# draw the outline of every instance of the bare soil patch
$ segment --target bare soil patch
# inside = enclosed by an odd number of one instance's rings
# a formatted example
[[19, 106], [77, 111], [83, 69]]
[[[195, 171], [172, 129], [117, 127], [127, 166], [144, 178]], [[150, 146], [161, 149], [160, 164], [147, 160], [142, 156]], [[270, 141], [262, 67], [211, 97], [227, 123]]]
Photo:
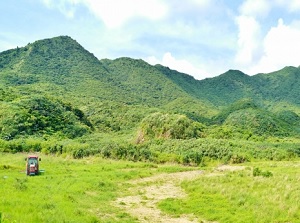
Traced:
[[222, 171], [240, 171], [245, 169], [247, 167], [243, 166], [236, 166], [226, 165], [222, 165], [218, 167], [215, 169], [218, 171], [224, 172]]
[[176, 217], [169, 216], [161, 212], [156, 206], [158, 202], [167, 198], [184, 198], [186, 195], [184, 191], [180, 188], [179, 183], [184, 180], [190, 180], [194, 179], [202, 173], [202, 171], [185, 171], [187, 172], [182, 172], [167, 174], [162, 174], [151, 177], [130, 181], [129, 183], [132, 184], [133, 188], [131, 192], [134, 195], [120, 198], [116, 199], [115, 205], [126, 210], [130, 214], [138, 219], [139, 222], [156, 223], [193, 223], [198, 222], [193, 215], [188, 215]]
[[[175, 217], [170, 216], [163, 213], [157, 208], [157, 203], [168, 198], [184, 198], [186, 194], [179, 185], [183, 180], [192, 180], [202, 175], [213, 176], [225, 174], [222, 172], [235, 171], [239, 171], [246, 168], [243, 166], [237, 166], [223, 165], [218, 167], [212, 172], [203, 174], [205, 173], [201, 170], [172, 173], [168, 174], [166, 173], [140, 179], [134, 180], [127, 182], [132, 186], [129, 192], [131, 196], [121, 197], [116, 200], [114, 204], [118, 207], [123, 209], [131, 215], [137, 218], [139, 222], [144, 223], [194, 223], [199, 222], [194, 215], [186, 215]], [[201, 223], [218, 223], [216, 222], [210, 222], [201, 219]]]

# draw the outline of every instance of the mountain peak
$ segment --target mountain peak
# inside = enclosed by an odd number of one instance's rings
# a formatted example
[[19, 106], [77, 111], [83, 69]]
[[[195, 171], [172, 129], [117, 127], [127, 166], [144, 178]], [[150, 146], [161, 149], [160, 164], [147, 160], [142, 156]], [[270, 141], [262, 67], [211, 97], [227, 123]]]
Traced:
[[35, 41], [34, 43], [28, 45], [34, 46], [37, 45], [37, 46], [44, 45], [63, 43], [68, 44], [79, 45], [80, 47], [80, 45], [77, 41], [73, 39], [69, 36], [58, 36], [56, 37], [48, 38]]
[[26, 47], [37, 48], [37, 50], [41, 52], [44, 51], [44, 52], [47, 51], [48, 53], [56, 51], [58, 51], [61, 53], [64, 51], [72, 51], [76, 49], [78, 49], [83, 50], [87, 52], [77, 41], [68, 36], [56, 36], [58, 37], [49, 38], [35, 41], [35, 42], [26, 46]]
[[[68, 36], [60, 36], [46, 39], [38, 40], [24, 47], [11, 50], [8, 52], [4, 52], [0, 54], [0, 58], [3, 53], [7, 54], [4, 58], [2, 68], [8, 68], [17, 72], [21, 72], [35, 74], [60, 75], [65, 75], [85, 73], [89, 73], [90, 69], [87, 68], [97, 66], [98, 73], [105, 72], [99, 60], [91, 53], [86, 50], [75, 40]], [[0, 68], [2, 63], [0, 59]]]
[[235, 70], [231, 69], [226, 72], [220, 75], [221, 76], [223, 76], [227, 78], [229, 77], [234, 78], [240, 77], [238, 78], [243, 77], [248, 77], [248, 75], [239, 70]]

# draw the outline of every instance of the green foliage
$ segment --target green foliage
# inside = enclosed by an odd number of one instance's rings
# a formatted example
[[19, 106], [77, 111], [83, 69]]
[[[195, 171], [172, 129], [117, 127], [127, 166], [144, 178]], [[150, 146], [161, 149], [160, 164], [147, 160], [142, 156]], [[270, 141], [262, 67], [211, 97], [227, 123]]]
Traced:
[[[25, 59], [20, 67], [20, 71], [24, 73], [37, 74], [45, 74], [49, 77], [51, 76], [55, 77], [58, 82], [56, 83], [64, 83], [62, 81], [67, 77], [71, 75], [77, 75], [82, 73], [86, 73], [90, 74], [95, 72], [101, 74], [105, 72], [97, 58], [87, 51], [82, 47], [74, 40], [69, 37], [65, 36], [62, 36], [54, 38], [37, 41], [32, 44], [28, 45], [20, 50], [25, 52], [19, 56]], [[30, 60], [27, 59], [29, 56]]]
[[258, 168], [259, 167], [254, 167], [256, 168], [253, 168], [253, 175], [254, 177], [259, 176], [267, 177], [271, 177], [273, 176], [272, 172], [268, 171], [263, 171]]
[[249, 98], [256, 99], [257, 97], [256, 92], [257, 94], [257, 83], [253, 79], [253, 78], [237, 70], [230, 70], [214, 78], [208, 78], [198, 82], [197, 84], [197, 88], [202, 90], [195, 91], [198, 98], [205, 98], [213, 104], [217, 106], [225, 106], [234, 102], [240, 100], [244, 98]]
[[8, 102], [13, 101], [15, 99], [19, 97], [18, 93], [14, 91], [16, 90], [12, 88], [5, 88], [7, 89], [0, 88], [0, 102], [5, 102], [3, 101]]
[[262, 111], [255, 109], [244, 109], [246, 110], [241, 110], [234, 112], [229, 115], [224, 123], [226, 125], [234, 126], [235, 128], [242, 129], [252, 132], [255, 135], [271, 135], [283, 136], [288, 135], [289, 130], [286, 130], [284, 125], [277, 120], [275, 116], [270, 113]]
[[248, 155], [240, 154], [234, 154], [236, 155], [232, 155], [230, 159], [230, 163], [234, 164], [238, 164], [248, 162], [250, 161], [250, 159]]
[[264, 136], [268, 137], [273, 136], [284, 137], [298, 134], [299, 130], [298, 130], [300, 122], [298, 120], [299, 116], [295, 112], [289, 111], [281, 111], [276, 113], [266, 110], [261, 107], [257, 106], [251, 99], [242, 99], [230, 105], [226, 108], [221, 111], [217, 116], [213, 117], [213, 123], [218, 124], [218, 126], [215, 126], [210, 133], [214, 135], [214, 137], [219, 138], [241, 138], [249, 140], [258, 136]]
[[217, 116], [213, 117], [213, 121], [216, 123], [221, 124], [224, 122], [231, 113], [241, 110], [248, 109], [248, 108], [257, 109], [258, 107], [254, 102], [252, 99], [245, 98], [240, 100], [239, 100], [230, 105], [219, 113]]
[[284, 110], [282, 111], [281, 111], [276, 114], [278, 118], [284, 121], [290, 125], [300, 127], [300, 116], [298, 115], [294, 112], [289, 110]]
[[[300, 131], [299, 82], [300, 68], [288, 67], [274, 73], [249, 76], [239, 71], [231, 70], [217, 77], [198, 81], [190, 76], [159, 65], [152, 66], [143, 61], [129, 58], [120, 58], [113, 60], [104, 59], [100, 61], [70, 37], [62, 36], [50, 39], [40, 40], [26, 46], [0, 53], [0, 152], [5, 152], [0, 158], [10, 157], [0, 163], [0, 172], [13, 176], [2, 180], [0, 190], [1, 197], [0, 208], [3, 222], [64, 222], [135, 222], [130, 216], [114, 208], [110, 205], [120, 188], [120, 182], [150, 174], [157, 169], [157, 165], [133, 163], [119, 166], [115, 165], [113, 160], [106, 161], [97, 157], [122, 160], [155, 162], [159, 164], [174, 163], [191, 166], [207, 166], [209, 162], [234, 163], [245, 163], [258, 160], [294, 160], [300, 157], [299, 136]], [[258, 218], [262, 222], [289, 222], [299, 218], [299, 210], [291, 202], [300, 196], [295, 196], [296, 188], [287, 194], [281, 182], [290, 182], [285, 173], [280, 175], [277, 170], [263, 171], [255, 167], [252, 173], [247, 172], [227, 174], [223, 177], [209, 177], [190, 183], [182, 184], [189, 195], [186, 201], [170, 199], [158, 204], [164, 209], [173, 213], [193, 213], [210, 221], [227, 222], [255, 222]], [[23, 179], [16, 171], [23, 167], [15, 159], [19, 152], [37, 152], [54, 155], [48, 157], [50, 161], [46, 166], [48, 174], [33, 178]], [[270, 194], [269, 188], [282, 191], [283, 196], [272, 200]], [[293, 207], [283, 213], [278, 207]], [[248, 193], [252, 188], [259, 188], [258, 193]], [[27, 202], [34, 196], [35, 202]], [[15, 153], [13, 158], [6, 152]], [[144, 164], [143, 170], [136, 169]], [[298, 179], [296, 175], [292, 173], [293, 179]], [[51, 198], [44, 191], [50, 191]], [[27, 215], [34, 212], [37, 216]], [[290, 188], [298, 183], [294, 181]], [[294, 165], [290, 171], [296, 170]], [[75, 159], [62, 159], [68, 157]]]
[[168, 103], [171, 102], [180, 97], [191, 98], [191, 96], [187, 94], [179, 87], [161, 73], [157, 68], [152, 66], [141, 60], [136, 60], [124, 57], [113, 60], [100, 60], [110, 75], [104, 80], [113, 86], [114, 86], [114, 96], [118, 93], [118, 97], [113, 100], [125, 102], [130, 105], [145, 105], [159, 107], [164, 106]]
[[260, 74], [253, 77], [253, 79], [260, 83], [260, 88], [259, 88], [261, 96], [266, 100], [278, 102], [283, 101], [299, 105], [300, 97], [299, 90], [298, 86], [300, 85], [299, 74], [300, 76], [300, 68], [293, 67], [289, 66], [277, 71], [267, 74]]
[[203, 130], [204, 126], [197, 122], [195, 122], [183, 115], [173, 114], [154, 113], [148, 116], [142, 120], [141, 125], [141, 133], [139, 133], [143, 135], [138, 137], [147, 138], [162, 138], [183, 139], [196, 138], [201, 137]]
[[29, 135], [50, 135], [58, 133], [68, 137], [73, 138], [86, 134], [91, 126], [84, 114], [78, 109], [74, 109], [65, 105], [61, 102], [44, 97], [38, 96], [32, 97], [23, 97], [9, 103], [0, 103], [1, 109], [0, 117], [2, 117], [0, 122], [1, 130], [0, 134], [2, 138], [9, 140], [17, 137]]
[[182, 114], [186, 115], [189, 118], [195, 121], [210, 124], [210, 116], [212, 116], [217, 113], [217, 112], [214, 107], [209, 104], [210, 103], [205, 103], [199, 100], [193, 98], [185, 97], [180, 97], [162, 107], [169, 111], [171, 111], [175, 113]]
[[31, 74], [15, 73], [9, 73], [4, 76], [5, 82], [9, 85], [16, 86], [20, 85], [33, 84], [38, 82], [39, 80], [39, 78], [35, 75]]
[[298, 80], [299, 68], [288, 67], [278, 72], [248, 76], [239, 71], [231, 70], [217, 77], [203, 80], [196, 80], [190, 76], [159, 65], [152, 66], [143, 61], [124, 57], [113, 60], [105, 59], [99, 60], [67, 35], [53, 38], [40, 40], [22, 47], [0, 53], [0, 136], [3, 140], [0, 150], [13, 152], [24, 151], [38, 151], [63, 155], [68, 154], [76, 158], [80, 158], [96, 154], [117, 159], [148, 160], [160, 163], [172, 162], [190, 165], [202, 165], [208, 159], [220, 159], [226, 162], [245, 162], [252, 159], [291, 159], [299, 156], [299, 139], [300, 127], [299, 117], [300, 113]]

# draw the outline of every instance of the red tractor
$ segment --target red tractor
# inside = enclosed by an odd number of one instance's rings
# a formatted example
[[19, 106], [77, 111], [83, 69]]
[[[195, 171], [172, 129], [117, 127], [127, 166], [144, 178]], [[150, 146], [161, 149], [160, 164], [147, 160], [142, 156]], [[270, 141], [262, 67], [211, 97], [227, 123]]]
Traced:
[[31, 155], [26, 158], [25, 157], [26, 165], [26, 171], [27, 175], [38, 175], [39, 173], [39, 161], [42, 161], [40, 160], [42, 159], [37, 157], [39, 156]]

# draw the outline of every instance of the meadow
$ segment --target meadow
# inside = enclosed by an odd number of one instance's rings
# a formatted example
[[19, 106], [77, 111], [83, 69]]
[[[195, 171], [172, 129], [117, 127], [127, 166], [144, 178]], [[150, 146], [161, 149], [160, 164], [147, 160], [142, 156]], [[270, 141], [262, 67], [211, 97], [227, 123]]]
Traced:
[[0, 203], [0, 212], [2, 215], [2, 223], [7, 222], [111, 222], [136, 222], [136, 220], [120, 209], [113, 206], [111, 202], [123, 193], [126, 181], [133, 179], [140, 178], [163, 172], [168, 172], [177, 171], [188, 168], [183, 167], [169, 166], [159, 166], [148, 163], [137, 163], [122, 161], [107, 160], [97, 157], [90, 157], [80, 160], [76, 160], [69, 158], [41, 155], [40, 169], [46, 170], [43, 174], [30, 177], [25, 175], [25, 158], [27, 154], [12, 154], [0, 153], [0, 192], [1, 196]]
[[[298, 185], [300, 174], [298, 170], [300, 166], [300, 161], [255, 161], [232, 166], [228, 169], [223, 169], [221, 163], [213, 162], [205, 167], [195, 167], [171, 164], [160, 165], [149, 162], [136, 162], [106, 159], [95, 156], [86, 157], [82, 159], [74, 159], [70, 157], [57, 156], [40, 154], [41, 159], [40, 168], [46, 171], [38, 176], [28, 177], [25, 173], [25, 153], [10, 154], [6, 153], [0, 153], [0, 192], [1, 196], [0, 203], [1, 223], [12, 222], [141, 222], [140, 218], [124, 207], [129, 204], [122, 202], [116, 206], [116, 201], [120, 198], [137, 194], [144, 199], [141, 203], [142, 204], [156, 199], [148, 197], [146, 188], [172, 182], [187, 194], [183, 197], [167, 197], [158, 201], [155, 205], [164, 215], [176, 220], [182, 216], [191, 215], [199, 222], [204, 221], [211, 221], [223, 223], [230, 222], [297, 222], [300, 217], [299, 213], [300, 191]], [[177, 183], [175, 178], [168, 181], [168, 174], [183, 174], [200, 169], [202, 173], [191, 179], [184, 180]], [[131, 182], [151, 178], [153, 180], [137, 184]], [[143, 222], [152, 222], [151, 219], [144, 219]], [[154, 178], [166, 174], [161, 178]]]
[[200, 176], [195, 180], [191, 182], [183, 182], [181, 185], [188, 195], [186, 199], [166, 199], [157, 204], [162, 210], [171, 215], [176, 216], [183, 214], [194, 214], [199, 219], [203, 219], [213, 222], [232, 223], [231, 222], [249, 223], [292, 222], [299, 222], [300, 216], [300, 210], [299, 206], [300, 198], [300, 192], [298, 183], [300, 179], [299, 169], [300, 165], [299, 161], [271, 161], [267, 162], [259, 162], [247, 163], [242, 168], [237, 171], [224, 171], [221, 168]]

